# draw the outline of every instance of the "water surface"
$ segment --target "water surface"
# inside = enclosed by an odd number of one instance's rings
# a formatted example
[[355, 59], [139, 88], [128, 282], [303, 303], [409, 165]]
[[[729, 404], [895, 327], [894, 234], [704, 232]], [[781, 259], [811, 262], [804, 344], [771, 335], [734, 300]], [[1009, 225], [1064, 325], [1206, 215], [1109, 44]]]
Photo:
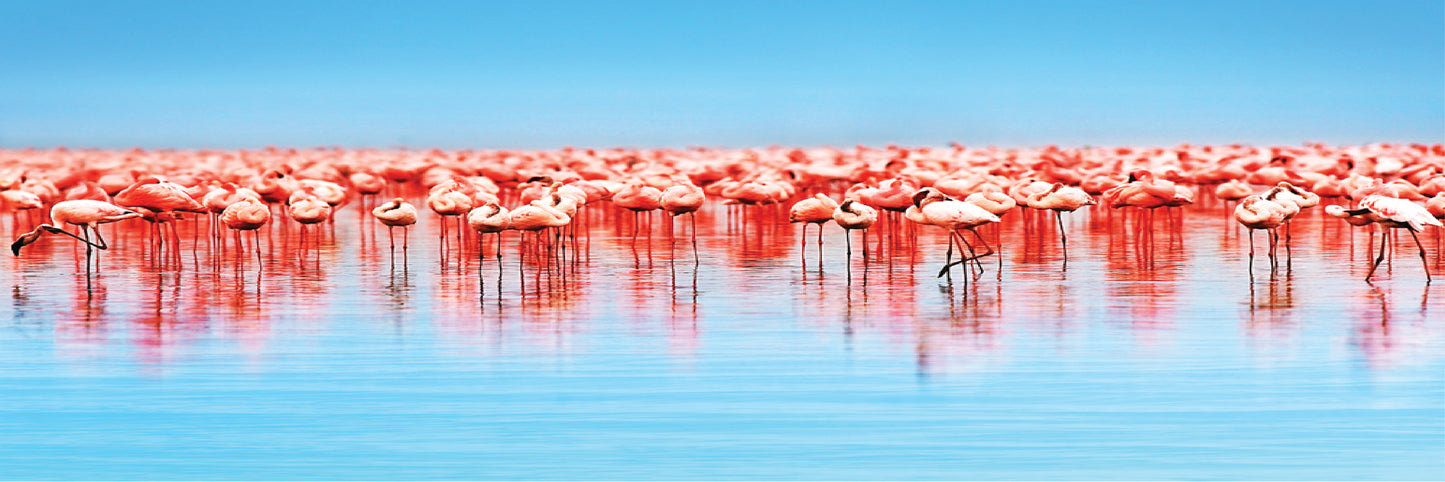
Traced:
[[[0, 273], [11, 299], [0, 309], [0, 478], [15, 479], [1445, 479], [1445, 321], [1439, 284], [1428, 286], [1412, 240], [1404, 235], [1372, 285], [1362, 281], [1374, 248], [1367, 232], [1309, 211], [1295, 222], [1287, 258], [1273, 274], [1262, 256], [1247, 270], [1248, 239], [1220, 206], [1191, 206], [1170, 225], [1161, 211], [1148, 229], [1122, 212], [1092, 208], [1070, 215], [1067, 267], [1052, 218], [1010, 213], [1000, 227], [982, 232], [1002, 253], [983, 259], [981, 276], [934, 277], [944, 258], [944, 235], [905, 227], [883, 242], [870, 232], [868, 260], [855, 236], [852, 264], [845, 264], [843, 232], [827, 225], [820, 264], [814, 227], [806, 235], [776, 209], [709, 206], [698, 218], [698, 259], [680, 221], [675, 242], [660, 217], [634, 241], [630, 215], [595, 207], [575, 240], [552, 257], [522, 254], [516, 232], [504, 239], [500, 265], [488, 238], [480, 261], [475, 238], [442, 247], [434, 215], [410, 232], [408, 250], [391, 255], [386, 231], [351, 206], [304, 252], [296, 225], [275, 225], [261, 234], [264, 266], [204, 239], [205, 222], [182, 224], [179, 259], [146, 248], [140, 221], [105, 232], [119, 247], [104, 253], [99, 274], [88, 278], [72, 244], [53, 239], [33, 246]], [[1423, 237], [1432, 267], [1445, 277], [1433, 232]]]

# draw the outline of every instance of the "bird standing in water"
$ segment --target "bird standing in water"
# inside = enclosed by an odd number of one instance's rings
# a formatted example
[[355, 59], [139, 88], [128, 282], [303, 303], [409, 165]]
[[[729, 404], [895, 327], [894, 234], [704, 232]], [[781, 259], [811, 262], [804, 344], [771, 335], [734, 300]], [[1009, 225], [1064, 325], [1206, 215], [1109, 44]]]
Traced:
[[[916, 219], [925, 224], [929, 224], [943, 228], [949, 233], [951, 241], [956, 242], [961, 255], [966, 252], [972, 254], [957, 262], [946, 263], [937, 276], [944, 276], [952, 266], [995, 253], [993, 249], [976, 231], [977, 227], [988, 223], [1001, 221], [999, 217], [979, 206], [965, 201], [957, 201], [932, 188], [925, 188], [914, 195], [914, 203], [917, 208]], [[974, 253], [972, 247], [957, 230], [966, 229], [974, 233], [975, 237], [983, 244], [987, 252], [980, 254]]]
[[389, 228], [389, 238], [393, 254], [395, 249], [394, 232], [396, 227], [403, 227], [403, 250], [405, 255], [408, 248], [409, 235], [408, 228], [417, 222], [417, 209], [402, 198], [398, 197], [373, 209], [372, 213], [375, 218]]
[[801, 200], [790, 207], [789, 222], [804, 222], [804, 232], [802, 240], [804, 248], [800, 248], [800, 257], [805, 249], [806, 241], [806, 225], [811, 224], [819, 224], [818, 241], [819, 261], [820, 267], [822, 262], [822, 225], [829, 221], [833, 220], [833, 214], [838, 207], [837, 203], [824, 194], [818, 193], [813, 197]]
[[693, 184], [685, 177], [681, 177], [680, 181], [662, 192], [662, 209], [672, 215], [673, 219], [683, 214], [691, 214], [691, 232], [693, 249], [696, 261], [700, 261], [697, 248], [696, 213], [705, 202], [705, 194], [703, 189]]
[[[1388, 228], [1407, 229], [1417, 245], [1428, 283], [1432, 280], [1428, 267], [1423, 247], [1416, 234], [1426, 226], [1445, 227], [1440, 220], [1436, 218], [1424, 207], [1408, 200], [1375, 194], [1366, 196], [1361, 202], [1358, 209], [1347, 210], [1337, 205], [1326, 206], [1326, 213], [1335, 217], [1344, 218], [1352, 224], [1357, 224], [1348, 218], [1363, 217], [1371, 222], [1378, 223]], [[1380, 252], [1365, 279], [1367, 283], [1383, 261], [1389, 236], [1382, 235]]]
[[258, 229], [269, 223], [271, 216], [269, 207], [257, 198], [244, 198], [225, 207], [220, 214], [220, 221], [235, 232], [235, 239], [238, 252], [241, 248], [241, 241], [242, 231], [250, 231], [253, 235], [253, 244], [256, 250], [259, 267], [262, 259]]
[[1075, 211], [1082, 207], [1095, 204], [1095, 200], [1083, 190], [1075, 187], [1068, 187], [1056, 182], [1046, 191], [1036, 192], [1026, 198], [1028, 206], [1035, 209], [1054, 211], [1059, 230], [1063, 252], [1064, 265], [1067, 266], [1067, 239], [1061, 213]]
[[851, 230], [862, 230], [864, 252], [863, 256], [866, 264], [867, 258], [867, 230], [878, 221], [878, 210], [849, 198], [838, 206], [832, 214], [832, 219], [845, 230], [845, 241], [847, 257], [845, 263], [851, 273]]
[[[103, 201], [87, 200], [71, 200], [58, 202], [51, 209], [51, 223], [41, 224], [31, 231], [22, 235], [12, 243], [12, 251], [17, 257], [22, 248], [38, 240], [43, 233], [63, 234], [86, 244], [87, 272], [90, 273], [90, 262], [95, 248], [106, 250], [108, 246], [97, 227], [101, 224], [110, 223], [141, 216], [140, 214]], [[62, 224], [79, 226], [83, 236], [78, 236], [61, 228]], [[89, 231], [95, 231], [96, 242], [91, 242]]]
[[1278, 266], [1276, 252], [1278, 236], [1276, 229], [1287, 220], [1290, 215], [1290, 211], [1288, 207], [1274, 201], [1265, 199], [1258, 195], [1251, 195], [1244, 198], [1234, 209], [1233, 214], [1237, 221], [1249, 229], [1250, 239], [1250, 265], [1251, 273], [1254, 256], [1253, 234], [1255, 230], [1265, 230], [1269, 237], [1269, 254], [1272, 272]]

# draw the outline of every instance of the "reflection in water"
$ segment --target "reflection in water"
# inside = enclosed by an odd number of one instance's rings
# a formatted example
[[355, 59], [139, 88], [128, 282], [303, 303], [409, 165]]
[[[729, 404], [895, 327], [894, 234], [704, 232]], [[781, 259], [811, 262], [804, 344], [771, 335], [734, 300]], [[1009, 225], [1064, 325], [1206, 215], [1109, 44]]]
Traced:
[[[385, 320], [400, 333], [431, 319], [446, 333], [505, 344], [512, 338], [548, 337], [552, 347], [577, 346], [572, 331], [610, 330], [615, 319], [636, 336], [660, 335], [676, 356], [693, 357], [704, 338], [703, 320], [763, 316], [782, 323], [791, 318], [821, 333], [842, 333], [850, 348], [861, 337], [874, 337], [912, 352], [920, 371], [948, 370], [940, 358], [987, 358], [999, 350], [1004, 326], [1020, 326], [1061, 340], [1097, 321], [1128, 330], [1141, 346], [1152, 346], [1184, 320], [1205, 316], [1238, 316], [1253, 346], [1273, 345], [1296, 335], [1301, 318], [1347, 301], [1357, 319], [1381, 323], [1359, 333], [1357, 347], [1371, 360], [1388, 345], [1386, 325], [1404, 308], [1382, 301], [1401, 289], [1421, 291], [1414, 317], [1424, 320], [1432, 309], [1429, 285], [1419, 289], [1420, 270], [1381, 268], [1383, 282], [1360, 293], [1356, 259], [1371, 256], [1374, 244], [1312, 210], [1294, 220], [1285, 263], [1268, 275], [1247, 270], [1247, 235], [1229, 222], [1229, 204], [1204, 203], [1198, 206], [1152, 210], [1091, 208], [1061, 221], [1048, 213], [1022, 209], [978, 233], [1000, 249], [979, 272], [941, 278], [929, 276], [948, 243], [943, 232], [915, 227], [889, 212], [872, 231], [868, 255], [845, 260], [840, 249], [825, 252], [788, 222], [784, 206], [709, 206], [697, 213], [695, 225], [597, 206], [581, 211], [575, 232], [539, 232], [482, 240], [466, 230], [441, 239], [436, 218], [415, 226], [408, 249], [392, 252], [358, 205], [311, 230], [280, 221], [252, 239], [209, 238], [206, 222], [180, 222], [181, 252], [214, 249], [223, 254], [156, 258], [145, 241], [148, 223], [127, 220], [112, 227], [116, 244], [101, 275], [80, 276], [75, 246], [51, 241], [34, 245], [38, 255], [13, 259], [12, 314], [16, 321], [58, 295], [69, 297], [67, 315], [55, 328], [59, 351], [81, 351], [100, 343], [133, 342], [138, 358], [166, 364], [173, 346], [200, 335], [232, 338], [256, 352], [278, 333], [266, 326], [277, 318], [317, 324], [329, 320]], [[1244, 287], [1247, 310], [1231, 315], [1215, 295]], [[842, 230], [826, 225], [824, 247], [841, 248]], [[1065, 265], [1059, 229], [1072, 230], [1069, 263]], [[115, 337], [116, 320], [129, 320], [130, 329]], [[807, 249], [810, 263], [797, 270], [800, 249]], [[477, 320], [490, 320], [500, 332], [485, 331]], [[266, 253], [260, 265], [249, 256], [256, 250]], [[1335, 296], [1300, 296], [1306, 290]], [[1382, 308], [1362, 312], [1361, 303]]]
[[[535, 235], [558, 241], [555, 250], [535, 249], [517, 233], [483, 241], [469, 232], [441, 241], [434, 216], [413, 227], [408, 249], [393, 252], [361, 202], [341, 209], [334, 224], [309, 231], [304, 254], [295, 224], [277, 223], [260, 232], [262, 264], [249, 255], [256, 246], [206, 239], [206, 223], [181, 223], [180, 260], [148, 249], [145, 224], [125, 222], [105, 228], [116, 242], [99, 274], [87, 278], [73, 246], [45, 239], [0, 273], [12, 292], [0, 347], [10, 388], [2, 413], [48, 414], [3, 420], [0, 467], [24, 463], [31, 478], [50, 478], [71, 465], [55, 454], [118, 450], [108, 461], [142, 461], [101, 478], [161, 478], [148, 470], [200, 459], [207, 468], [244, 458], [250, 478], [280, 478], [262, 467], [309, 467], [344, 478], [365, 478], [360, 468], [384, 466], [407, 478], [575, 478], [639, 453], [654, 453], [748, 479], [779, 475], [780, 460], [843, 461], [920, 468], [917, 478], [953, 478], [983, 466], [997, 479], [1043, 465], [1035, 478], [1057, 478], [1095, 460], [1094, 474], [1113, 474], [1124, 452], [1188, 461], [1194, 468], [1232, 467], [1217, 478], [1281, 478], [1306, 475], [1401, 478], [1438, 472], [1438, 460], [1411, 454], [1440, 446], [1441, 298], [1416, 263], [1384, 264], [1373, 285], [1359, 281], [1378, 240], [1314, 211], [1299, 215], [1279, 271], [1248, 270], [1247, 239], [1220, 203], [1146, 214], [1093, 206], [1062, 220], [1069, 237], [1066, 268], [1056, 220], [1047, 213], [1013, 212], [979, 232], [1000, 252], [982, 260], [983, 271], [938, 278], [948, 239], [937, 229], [917, 229], [885, 214], [848, 261], [839, 227], [826, 225], [820, 268], [812, 231], [806, 245], [781, 206], [707, 206], [697, 214], [697, 254], [687, 230], [656, 220], [634, 240], [632, 213], [595, 206], [580, 212], [578, 233]], [[1350, 459], [1362, 451], [1375, 463], [1368, 471], [1341, 471], [1329, 461]], [[361, 450], [355, 470], [316, 446]], [[166, 462], [125, 447], [183, 452]], [[835, 472], [789, 473], [797, 478], [842, 478]], [[808, 264], [799, 270], [799, 245], [808, 248]]]

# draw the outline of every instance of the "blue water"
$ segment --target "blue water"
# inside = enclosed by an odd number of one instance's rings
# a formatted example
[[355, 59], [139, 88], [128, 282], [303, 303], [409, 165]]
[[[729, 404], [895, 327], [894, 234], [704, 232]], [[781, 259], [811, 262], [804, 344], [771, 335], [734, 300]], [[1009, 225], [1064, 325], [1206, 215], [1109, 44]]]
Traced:
[[1445, 479], [1445, 293], [1428, 284], [1407, 236], [1373, 285], [1364, 283], [1367, 235], [1313, 216], [1299, 220], [1290, 264], [1273, 275], [1258, 258], [1251, 284], [1245, 240], [1217, 210], [1193, 209], [1177, 240], [1160, 233], [1150, 263], [1140, 264], [1131, 240], [1102, 210], [1069, 219], [1069, 265], [1064, 270], [1051, 225], [1009, 218], [1003, 227], [1003, 265], [988, 257], [978, 278], [937, 279], [945, 238], [925, 232], [918, 247], [861, 262], [857, 237], [850, 281], [837, 226], [827, 229], [821, 274], [810, 228], [806, 264], [800, 266], [797, 226], [766, 224], [732, 232], [719, 205], [701, 219], [700, 263], [684, 241], [671, 248], [663, 231], [632, 244], [625, 228], [593, 227], [583, 242], [585, 260], [548, 274], [529, 264], [520, 283], [516, 234], [506, 238], [501, 272], [490, 258], [479, 269], [474, 251], [444, 252], [429, 226], [412, 233], [407, 257], [391, 261], [386, 234], [344, 219], [308, 258], [285, 245], [297, 232], [274, 227], [265, 267], [195, 253], [185, 227], [181, 269], [157, 264], [126, 231], [89, 286], [70, 246], [54, 241], [7, 263], [0, 281], [11, 293], [0, 314], [0, 478], [9, 479], [1305, 479]]

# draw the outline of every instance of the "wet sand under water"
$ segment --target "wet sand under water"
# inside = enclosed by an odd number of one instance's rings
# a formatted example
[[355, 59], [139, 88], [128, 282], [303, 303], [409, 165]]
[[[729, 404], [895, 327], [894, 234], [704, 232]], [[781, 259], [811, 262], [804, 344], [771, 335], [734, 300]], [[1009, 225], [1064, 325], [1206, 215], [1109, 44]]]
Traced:
[[[147, 249], [140, 220], [104, 229], [115, 248], [103, 253], [99, 274], [88, 277], [75, 244], [52, 237], [7, 260], [0, 281], [11, 293], [0, 313], [0, 479], [1445, 479], [1445, 281], [1427, 284], [1414, 244], [1404, 232], [1372, 285], [1363, 281], [1374, 248], [1369, 233], [1310, 209], [1294, 222], [1287, 260], [1271, 274], [1261, 234], [1253, 272], [1247, 269], [1248, 235], [1217, 202], [1155, 217], [1148, 229], [1124, 212], [1094, 207], [1064, 217], [1070, 241], [1065, 269], [1053, 218], [1010, 212], [1002, 225], [982, 232], [1002, 253], [982, 259], [983, 274], [934, 277], [944, 259], [945, 237], [938, 230], [902, 227], [880, 244], [884, 224], [870, 232], [867, 261], [855, 236], [851, 264], [845, 263], [843, 230], [828, 224], [820, 262], [815, 229], [786, 224], [786, 208], [709, 205], [697, 217], [697, 259], [681, 218], [675, 243], [659, 215], [634, 241], [630, 214], [596, 206], [563, 252], [524, 254], [518, 233], [507, 233], [498, 262], [490, 237], [479, 252], [475, 236], [441, 247], [438, 217], [428, 214], [392, 256], [385, 228], [349, 205], [308, 249], [290, 220], [262, 231], [262, 258], [210, 246], [205, 221], [181, 223], [179, 258]], [[1435, 276], [1445, 277], [1435, 232], [1422, 235]]]

